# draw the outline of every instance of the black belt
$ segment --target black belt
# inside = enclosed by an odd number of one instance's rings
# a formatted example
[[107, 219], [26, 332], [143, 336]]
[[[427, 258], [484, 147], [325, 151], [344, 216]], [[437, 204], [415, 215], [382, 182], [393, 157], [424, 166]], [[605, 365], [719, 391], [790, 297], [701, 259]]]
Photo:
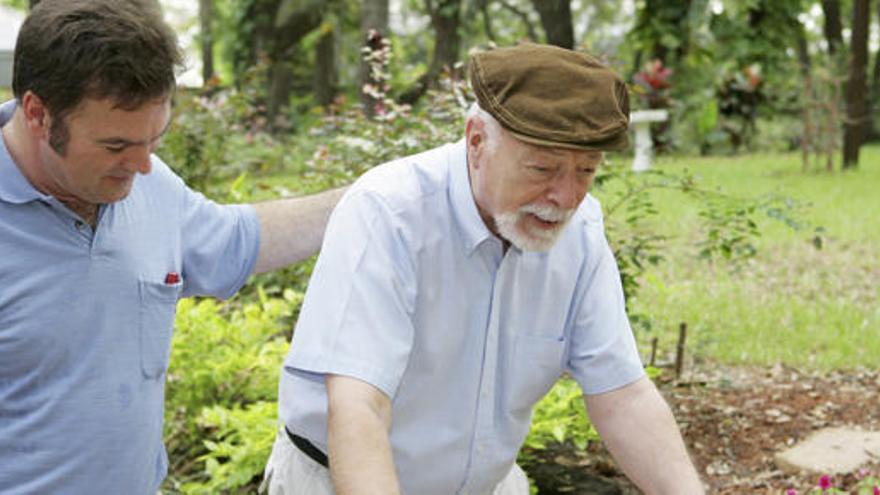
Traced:
[[307, 439], [293, 433], [285, 427], [285, 430], [288, 437], [297, 448], [311, 459], [324, 467], [328, 467], [328, 459], [326, 454], [319, 449]]

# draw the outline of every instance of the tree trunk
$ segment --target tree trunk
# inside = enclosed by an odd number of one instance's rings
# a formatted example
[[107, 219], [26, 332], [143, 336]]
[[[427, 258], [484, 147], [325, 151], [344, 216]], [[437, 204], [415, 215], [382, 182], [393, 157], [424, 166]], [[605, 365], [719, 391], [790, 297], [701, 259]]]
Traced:
[[[875, 56], [873, 69], [871, 89], [873, 112], [870, 113], [871, 118], [871, 122], [869, 135], [869, 139], [876, 139], [880, 138], [880, 128], [873, 116], [876, 112], [880, 111], [880, 51], [878, 51]], [[880, 0], [875, 8], [878, 14], [878, 21], [880, 21]]]
[[804, 78], [809, 78], [811, 74], [811, 61], [806, 37], [805, 28], [803, 24], [795, 19], [797, 25], [795, 26], [798, 60], [801, 73]]
[[276, 130], [282, 129], [280, 116], [288, 105], [292, 89], [293, 76], [291, 59], [295, 46], [308, 34], [320, 26], [325, 12], [329, 3], [322, 0], [282, 0], [278, 5], [268, 52], [270, 62], [269, 75], [269, 88], [267, 106], [267, 114], [271, 127]]
[[213, 45], [213, 31], [212, 27], [213, 17], [213, 0], [199, 0], [200, 38], [202, 61], [202, 71], [203, 85], [207, 85], [214, 76], [215, 72], [214, 68]]
[[430, 14], [432, 24], [435, 34], [435, 41], [431, 64], [427, 72], [421, 76], [414, 86], [401, 95], [400, 102], [407, 104], [413, 104], [431, 88], [435, 85], [444, 67], [453, 68], [458, 61], [461, 38], [459, 31], [461, 12], [461, 0], [440, 0], [435, 5], [433, 0], [426, 0], [426, 5]]
[[863, 141], [866, 128], [868, 109], [866, 99], [867, 88], [868, 46], [868, 35], [870, 8], [870, 0], [853, 0], [853, 14], [850, 63], [848, 80], [846, 86], [846, 116], [844, 129], [843, 162], [843, 169], [855, 168], [858, 163], [860, 147]]
[[828, 50], [829, 54], [834, 55], [839, 47], [843, 45], [840, 0], [822, 0], [822, 7], [825, 19], [824, 32], [828, 45]]
[[234, 69], [235, 84], [240, 86], [247, 71], [259, 63], [267, 61], [273, 38], [273, 23], [278, 7], [279, 0], [246, 0], [246, 9], [235, 18], [242, 27], [236, 34], [238, 39], [232, 53], [232, 61]]
[[266, 108], [269, 127], [274, 131], [279, 131], [288, 127], [282, 116], [289, 103], [290, 97], [292, 91], [293, 75], [293, 68], [290, 62], [282, 60], [283, 61], [272, 61], [268, 69], [268, 82]]
[[[381, 49], [384, 41], [389, 35], [389, 0], [364, 0], [361, 9], [360, 29], [361, 48], [366, 47], [373, 51]], [[375, 113], [376, 100], [363, 90], [365, 85], [375, 85], [380, 83], [371, 74], [371, 65], [364, 60], [362, 53], [360, 64], [360, 87], [358, 91], [365, 114], [371, 118]]]
[[475, 0], [476, 8], [480, 13], [483, 23], [484, 32], [489, 40], [494, 43], [496, 42], [491, 20], [491, 16], [488, 9], [489, 5], [489, 0]]
[[532, 0], [532, 4], [539, 15], [542, 26], [545, 32], [547, 43], [553, 45], [569, 49], [574, 49], [574, 36], [570, 0]]
[[334, 27], [330, 26], [325, 26], [321, 35], [316, 44], [315, 51], [315, 70], [314, 89], [316, 100], [322, 106], [327, 107], [332, 104], [336, 96], [338, 79], [336, 49], [336, 32]]

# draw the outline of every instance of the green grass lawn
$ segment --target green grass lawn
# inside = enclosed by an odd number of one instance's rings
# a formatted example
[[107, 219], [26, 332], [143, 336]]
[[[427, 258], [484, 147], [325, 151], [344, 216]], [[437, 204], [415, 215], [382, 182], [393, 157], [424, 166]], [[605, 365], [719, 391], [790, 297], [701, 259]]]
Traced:
[[[803, 369], [880, 368], [880, 193], [880, 146], [863, 147], [859, 169], [847, 173], [802, 172], [799, 154], [755, 155], [725, 158], [662, 158], [654, 165], [668, 171], [688, 170], [698, 176], [703, 187], [720, 188], [723, 192], [738, 196], [777, 193], [806, 204], [799, 216], [807, 225], [797, 231], [769, 217], [760, 218], [761, 238], [757, 241], [758, 255], [735, 271], [721, 264], [711, 264], [699, 258], [687, 241], [697, 234], [697, 205], [676, 193], [659, 191], [652, 194], [660, 213], [657, 225], [662, 232], [675, 237], [664, 252], [668, 260], [646, 272], [640, 292], [628, 302], [633, 310], [651, 317], [654, 329], [637, 334], [641, 345], [646, 349], [652, 336], [658, 336], [662, 355], [667, 361], [673, 351], [680, 321], [689, 325], [688, 349], [694, 359], [733, 364], [767, 365], [781, 363]], [[822, 249], [817, 249], [812, 241], [815, 226], [824, 228]]]

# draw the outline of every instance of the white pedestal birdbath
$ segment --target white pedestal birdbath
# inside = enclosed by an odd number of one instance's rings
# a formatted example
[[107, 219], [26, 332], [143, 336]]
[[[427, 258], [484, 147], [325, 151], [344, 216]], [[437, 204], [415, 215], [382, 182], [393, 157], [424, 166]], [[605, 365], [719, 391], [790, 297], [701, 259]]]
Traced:
[[660, 109], [656, 110], [643, 110], [635, 111], [630, 114], [630, 126], [635, 130], [635, 155], [632, 167], [634, 171], [643, 171], [650, 168], [653, 151], [653, 144], [650, 133], [650, 124], [654, 122], [662, 122], [668, 120], [668, 114], [667, 110]]

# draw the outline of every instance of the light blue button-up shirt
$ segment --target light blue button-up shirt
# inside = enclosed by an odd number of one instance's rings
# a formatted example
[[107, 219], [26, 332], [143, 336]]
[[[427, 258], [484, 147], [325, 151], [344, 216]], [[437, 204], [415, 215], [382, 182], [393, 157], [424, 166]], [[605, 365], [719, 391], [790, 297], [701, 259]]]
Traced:
[[[164, 387], [176, 302], [181, 295], [206, 294], [224, 297], [232, 295], [251, 272], [258, 248], [258, 223], [252, 207], [222, 207], [191, 191], [160, 161], [153, 157], [151, 174], [137, 177], [127, 198], [101, 207], [95, 231], [59, 201], [34, 189], [20, 172], [0, 138], [0, 492], [4, 495], [97, 494], [154, 495], [165, 474], [168, 465], [162, 442]], [[11, 102], [0, 106], [0, 127], [9, 120], [16, 106]], [[176, 272], [182, 282], [165, 283], [169, 272]]]
[[377, 167], [358, 180], [333, 212], [284, 366], [280, 386], [280, 415], [289, 429], [309, 439], [326, 451], [326, 392], [322, 375], [329, 373], [352, 376], [376, 386], [392, 399], [391, 448], [404, 493], [416, 495], [488, 494], [508, 472], [529, 429], [532, 408], [565, 371], [571, 374], [588, 395], [623, 387], [644, 375], [626, 314], [618, 271], [604, 235], [600, 206], [591, 196], [583, 202], [554, 247], [546, 253], [523, 252], [512, 246], [505, 254], [499, 239], [492, 235], [480, 218], [469, 185], [464, 142], [459, 142]]

